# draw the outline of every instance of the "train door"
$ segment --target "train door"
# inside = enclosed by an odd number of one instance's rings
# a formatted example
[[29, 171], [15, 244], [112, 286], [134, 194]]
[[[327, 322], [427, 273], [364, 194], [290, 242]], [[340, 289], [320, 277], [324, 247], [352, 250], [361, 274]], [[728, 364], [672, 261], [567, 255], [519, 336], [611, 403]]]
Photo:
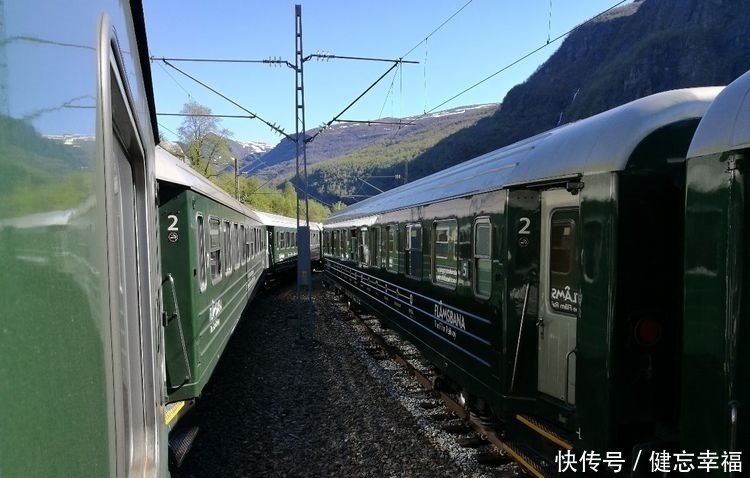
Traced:
[[575, 405], [576, 337], [577, 318], [581, 295], [578, 280], [576, 228], [579, 222], [579, 196], [572, 194], [565, 189], [552, 189], [541, 192], [541, 227], [539, 313], [537, 324], [538, 328], [538, 390], [542, 393], [563, 401], [568, 405]]
[[153, 292], [154, 271], [157, 264], [151, 226], [155, 223], [154, 211], [153, 172], [148, 172], [146, 144], [137, 127], [127, 84], [124, 79], [118, 48], [107, 17], [103, 17], [100, 26], [100, 63], [99, 78], [103, 144], [104, 184], [107, 242], [107, 266], [109, 321], [109, 339], [111, 343], [111, 370], [113, 387], [114, 429], [116, 440], [116, 476], [143, 475], [158, 462], [159, 431], [161, 426], [156, 412], [161, 400], [163, 378], [160, 373], [162, 365], [155, 313], [152, 307], [156, 299]]
[[536, 329], [537, 316], [540, 237], [540, 191], [531, 189], [517, 189], [508, 191], [506, 214], [507, 246], [507, 269], [505, 286], [507, 296], [505, 314], [505, 342], [504, 349], [508, 351], [505, 359], [502, 361], [505, 365], [503, 376], [507, 377], [506, 382], [507, 393], [512, 396], [535, 397], [537, 392]]

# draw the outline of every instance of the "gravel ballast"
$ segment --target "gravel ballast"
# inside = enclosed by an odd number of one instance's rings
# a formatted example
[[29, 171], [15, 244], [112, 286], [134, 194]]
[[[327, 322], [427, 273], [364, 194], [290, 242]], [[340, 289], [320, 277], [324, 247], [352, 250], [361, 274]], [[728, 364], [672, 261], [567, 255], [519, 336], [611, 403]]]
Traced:
[[452, 424], [459, 424], [396, 363], [386, 359], [368, 340], [351, 317], [344, 303], [337, 301], [330, 290], [321, 288], [321, 275], [316, 273], [311, 298], [302, 290], [302, 309], [309, 305], [314, 319], [301, 323], [297, 318], [297, 290], [293, 282], [256, 298], [237, 328], [194, 414], [201, 430], [193, 449], [180, 468], [173, 473], [175, 478], [236, 477], [488, 477], [513, 476], [516, 465], [490, 467], [478, 464], [475, 454], [490, 451], [487, 446], [477, 449], [460, 447], [457, 442], [461, 436], [443, 431]]

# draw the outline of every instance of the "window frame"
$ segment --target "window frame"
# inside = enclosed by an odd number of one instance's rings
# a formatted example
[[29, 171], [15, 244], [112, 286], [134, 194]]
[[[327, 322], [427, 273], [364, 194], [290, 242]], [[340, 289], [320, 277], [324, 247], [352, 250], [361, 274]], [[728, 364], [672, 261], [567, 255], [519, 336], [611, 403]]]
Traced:
[[[472, 289], [476, 297], [487, 299], [492, 295], [492, 256], [494, 248], [493, 239], [493, 230], [491, 220], [489, 216], [481, 216], [476, 218], [473, 225], [472, 238], [472, 257], [473, 261], [472, 282]], [[480, 265], [480, 261], [486, 261], [489, 266], [490, 279], [489, 286], [489, 291], [485, 293], [479, 289], [481, 282], [479, 279]], [[478, 233], [481, 226], [483, 230], [486, 226], [487, 232], [487, 240], [486, 255], [483, 251], [478, 251], [479, 242], [478, 239]]]
[[195, 216], [197, 244], [197, 262], [198, 276], [199, 290], [202, 294], [207, 288], [208, 278], [208, 273], [207, 269], [208, 265], [206, 248], [205, 227], [205, 222], [203, 213], [197, 212]]
[[[404, 243], [406, 265], [405, 270], [405, 276], [415, 280], [422, 280], [423, 272], [423, 259], [422, 255], [423, 247], [423, 228], [421, 223], [412, 223], [406, 225], [406, 229], [405, 244]], [[413, 247], [412, 230], [418, 231], [418, 238], [416, 242], [417, 247]], [[416, 267], [418, 274], [412, 274], [414, 268], [415, 270], [414, 258], [418, 258], [418, 264]]]
[[[578, 252], [579, 248], [577, 233], [578, 221], [574, 218], [569, 217], [555, 218], [559, 214], [566, 215], [572, 212], [578, 214], [576, 208], [565, 207], [553, 209], [549, 216], [549, 255], [548, 277], [547, 278], [549, 290], [547, 307], [554, 313], [574, 316], [578, 316], [579, 308], [578, 303], [570, 304], [571, 310], [565, 310], [565, 306], [553, 305], [553, 300], [557, 300], [555, 289], [563, 291], [567, 288], [573, 291], [575, 298], [580, 295], [581, 287], [579, 276]], [[566, 236], [571, 238], [571, 247], [556, 247], [552, 232], [563, 226], [571, 229]], [[553, 255], [555, 250], [567, 250], [566, 272], [554, 268]]]
[[[430, 279], [433, 284], [442, 287], [453, 290], [457, 288], [459, 280], [458, 234], [458, 222], [456, 218], [446, 218], [433, 220], [431, 229], [430, 242], [431, 246], [430, 261]], [[438, 267], [444, 268], [447, 271], [451, 269], [446, 263], [453, 262], [452, 271], [455, 275], [455, 279], [451, 281], [441, 279], [438, 273]], [[437, 256], [438, 244], [446, 244], [447, 255], [443, 256]], [[438, 241], [438, 231], [442, 229], [447, 230], [446, 234], [445, 241]], [[443, 225], [450, 223], [447, 228]], [[439, 259], [443, 264], [438, 264]]]
[[388, 225], [386, 229], [385, 267], [387, 271], [397, 273], [399, 264], [398, 257], [398, 249], [399, 229], [397, 225]]
[[[221, 219], [217, 216], [209, 215], [209, 241], [208, 245], [209, 257], [209, 266], [212, 286], [218, 283], [223, 279], [224, 258], [222, 250], [223, 248], [222, 225]], [[217, 236], [217, 246], [214, 247], [211, 240], [213, 235]], [[214, 229], [212, 227], [215, 221], [216, 229], [216, 234], [212, 233]], [[217, 254], [215, 257], [212, 255]]]
[[231, 232], [231, 222], [225, 218], [222, 222], [223, 239], [226, 251], [225, 255], [224, 274], [226, 276], [230, 276], [233, 270], [232, 264], [233, 266], [232, 256], [233, 256]]

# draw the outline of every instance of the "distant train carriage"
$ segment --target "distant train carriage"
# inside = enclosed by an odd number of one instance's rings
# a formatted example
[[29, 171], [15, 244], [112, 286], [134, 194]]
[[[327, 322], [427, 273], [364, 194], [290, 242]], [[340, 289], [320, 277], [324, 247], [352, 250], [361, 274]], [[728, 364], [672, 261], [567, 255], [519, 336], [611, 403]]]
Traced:
[[378, 314], [417, 345], [444, 374], [438, 383], [461, 396], [473, 414], [503, 430], [509, 452], [537, 474], [555, 475], [556, 460], [571, 448], [578, 458], [584, 452], [617, 452], [623, 468], [631, 470], [639, 453], [646, 452], [637, 469], [648, 470], [649, 451], [676, 447], [679, 427], [680, 349], [682, 326], [682, 267], [685, 157], [698, 121], [721, 88], [697, 88], [659, 93], [517, 143], [363, 201], [331, 216], [324, 225], [324, 252], [327, 278], [358, 302]]
[[[750, 314], [748, 307], [750, 296], [750, 249], [747, 245], [750, 233], [748, 165], [750, 158], [750, 71], [725, 88], [710, 107], [701, 121], [689, 149], [687, 163], [687, 194], [685, 217], [685, 278], [683, 335], [681, 448], [697, 452], [709, 451], [718, 455], [716, 475], [721, 475], [724, 469], [720, 462], [723, 452], [750, 452], [750, 426], [747, 419], [750, 403], [750, 350], [747, 345], [750, 341]], [[739, 460], [747, 462], [747, 454]]]
[[159, 214], [163, 281], [162, 285], [165, 315], [165, 340], [168, 401], [175, 402], [198, 397], [209, 379], [248, 301], [254, 296], [267, 264], [265, 241], [265, 228], [258, 215], [235, 200], [161, 147], [156, 148], [156, 172], [159, 183]]
[[311, 222], [309, 226], [310, 228], [310, 251], [311, 265], [312, 269], [318, 269], [322, 268], [323, 264], [322, 245], [323, 223]]
[[293, 273], [296, 267], [298, 254], [297, 247], [298, 238], [297, 223], [297, 219], [266, 212], [257, 212], [259, 218], [266, 227], [268, 239], [268, 272], [269, 276], [280, 276], [286, 274]]

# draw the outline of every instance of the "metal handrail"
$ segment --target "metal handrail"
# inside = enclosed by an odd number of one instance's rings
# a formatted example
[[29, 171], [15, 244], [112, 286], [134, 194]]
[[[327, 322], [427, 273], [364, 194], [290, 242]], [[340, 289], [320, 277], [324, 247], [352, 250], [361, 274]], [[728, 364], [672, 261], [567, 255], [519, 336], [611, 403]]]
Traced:
[[513, 368], [510, 388], [510, 392], [512, 392], [514, 388], [519, 353], [522, 336], [523, 329], [523, 325], [526, 313], [528, 299], [530, 286], [530, 282], [527, 282], [521, 316], [519, 323], [519, 331], [518, 335]]
[[185, 366], [186, 376], [182, 383], [175, 387], [170, 387], [170, 391], [176, 391], [182, 388], [187, 383], [192, 382], [192, 374], [190, 368], [185, 339], [179, 309], [177, 298], [175, 282], [171, 273], [168, 273], [166, 278], [162, 282], [162, 289], [167, 281], [171, 284], [173, 304], [175, 311], [171, 317], [167, 319], [166, 316], [163, 326], [166, 327], [166, 325], [174, 319], [177, 320], [179, 335]]

